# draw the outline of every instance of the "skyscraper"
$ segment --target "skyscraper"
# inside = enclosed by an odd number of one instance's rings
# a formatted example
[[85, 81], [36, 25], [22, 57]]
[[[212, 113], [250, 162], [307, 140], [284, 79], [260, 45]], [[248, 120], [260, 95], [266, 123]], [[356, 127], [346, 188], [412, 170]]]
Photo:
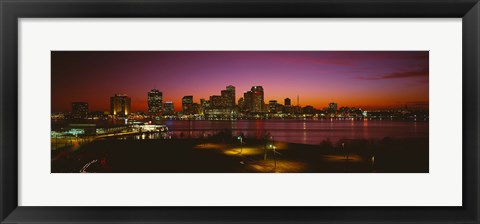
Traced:
[[163, 101], [162, 97], [162, 92], [156, 89], [152, 89], [149, 93], [148, 91], [148, 110], [149, 114], [161, 114], [162, 112]]
[[287, 106], [291, 106], [291, 99], [289, 98], [285, 98], [284, 101], [284, 105]]
[[219, 110], [218, 110], [214, 113], [220, 114], [224, 114], [225, 116], [229, 116], [235, 109], [236, 104], [235, 99], [235, 87], [231, 85], [228, 85], [225, 90], [221, 90], [221, 95], [214, 95], [210, 96], [209, 103], [209, 109], [218, 109], [222, 109], [220, 113]]
[[200, 108], [199, 110], [201, 115], [205, 114], [206, 109], [210, 108], [209, 107], [210, 101], [207, 100], [203, 98], [201, 98], [200, 101]]
[[333, 103], [329, 103], [328, 107], [329, 111], [336, 112], [337, 110], [337, 103], [331, 102]]
[[88, 113], [88, 103], [84, 102], [72, 102], [72, 116], [75, 118], [85, 118]]
[[164, 109], [164, 114], [167, 115], [174, 115], [175, 113], [174, 109], [174, 105], [173, 102], [166, 102], [163, 107]]
[[[221, 96], [216, 95], [212, 95], [211, 97], [210, 95], [210, 107], [213, 108], [219, 109], [220, 108], [225, 108], [226, 104], [225, 98]], [[222, 92], [223, 94], [223, 91]]]
[[291, 104], [291, 99], [289, 98], [285, 98], [284, 101], [285, 106], [284, 111], [287, 113], [293, 113], [293, 110]]
[[131, 102], [131, 98], [124, 94], [115, 94], [114, 96], [110, 97], [110, 112], [112, 115], [119, 116], [125, 116], [129, 114], [130, 114]]
[[262, 86], [254, 86], [251, 88], [252, 96], [252, 112], [259, 113], [266, 111], [264, 109], [265, 102], [264, 101], [264, 91]]
[[238, 100], [238, 107], [240, 111], [244, 111], [245, 103], [243, 96], [242, 98], [241, 96]]
[[193, 110], [192, 112], [193, 96], [184, 96], [182, 99], [182, 112], [185, 114], [192, 114]]
[[253, 109], [252, 104], [253, 106], [253, 92], [251, 91], [248, 91], [244, 92], [244, 97], [243, 106], [242, 110], [245, 112], [251, 112]]
[[277, 111], [277, 104], [278, 106], [277, 100], [270, 100], [269, 103], [269, 112], [272, 113], [276, 113]]
[[235, 87], [231, 85], [230, 85], [226, 87], [226, 96], [228, 105], [231, 109], [235, 108], [236, 104], [236, 96]]
[[337, 113], [337, 103], [331, 102], [333, 103], [329, 103], [328, 106], [327, 111], [330, 116], [331, 117], [335, 117]]

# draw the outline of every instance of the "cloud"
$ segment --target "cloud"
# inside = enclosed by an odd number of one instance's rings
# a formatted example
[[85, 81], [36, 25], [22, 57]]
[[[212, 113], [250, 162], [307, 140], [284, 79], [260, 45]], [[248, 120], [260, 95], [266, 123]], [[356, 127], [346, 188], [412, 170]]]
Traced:
[[411, 71], [392, 73], [386, 74], [379, 76], [368, 77], [364, 76], [360, 76], [356, 77], [357, 79], [366, 80], [377, 80], [394, 79], [409, 78], [428, 77], [429, 73], [428, 69], [423, 69], [421, 70]]

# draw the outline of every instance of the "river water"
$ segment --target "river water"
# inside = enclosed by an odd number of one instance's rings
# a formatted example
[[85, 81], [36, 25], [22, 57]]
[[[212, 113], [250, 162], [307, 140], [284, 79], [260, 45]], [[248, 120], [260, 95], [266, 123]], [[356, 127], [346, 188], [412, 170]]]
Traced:
[[206, 137], [222, 131], [231, 131], [233, 135], [238, 135], [242, 134], [247, 138], [261, 139], [268, 133], [275, 138], [276, 141], [316, 145], [327, 139], [334, 143], [341, 139], [359, 139], [376, 140], [388, 137], [393, 138], [424, 138], [428, 137], [429, 131], [429, 125], [428, 121], [409, 121], [387, 120], [332, 120], [328, 119], [320, 120], [307, 119], [305, 120], [299, 119], [297, 120], [243, 120], [223, 121], [201, 120], [167, 120], [165, 124], [169, 127], [170, 132], [176, 137], [195, 138]]

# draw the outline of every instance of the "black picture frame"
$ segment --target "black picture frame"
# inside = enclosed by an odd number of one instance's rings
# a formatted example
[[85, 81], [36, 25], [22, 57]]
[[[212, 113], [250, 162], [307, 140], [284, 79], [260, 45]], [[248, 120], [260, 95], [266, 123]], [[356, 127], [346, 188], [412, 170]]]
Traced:
[[[214, 222], [223, 223], [300, 223], [304, 222], [321, 223], [441, 223], [479, 223], [479, 169], [480, 159], [478, 151], [479, 123], [478, 115], [479, 111], [480, 39], [480, 5], [478, 0], [299, 0], [242, 0], [145, 0], [141, 1], [129, 0], [108, 1], [80, 0], [0, 0], [1, 28], [0, 123], [0, 215], [1, 223], [172, 223]], [[239, 17], [260, 18], [271, 17], [276, 18], [309, 17], [388, 18], [462, 18], [463, 52], [462, 98], [463, 110], [463, 206], [459, 207], [28, 207], [18, 206], [18, 102], [18, 18], [72, 18], [74, 17], [102, 18], [141, 17], [207, 17], [216, 18]]]

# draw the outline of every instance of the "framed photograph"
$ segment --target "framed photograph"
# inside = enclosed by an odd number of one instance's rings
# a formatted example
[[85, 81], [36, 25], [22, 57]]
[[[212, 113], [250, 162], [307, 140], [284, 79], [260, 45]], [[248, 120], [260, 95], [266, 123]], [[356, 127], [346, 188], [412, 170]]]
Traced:
[[1, 169], [0, 223], [141, 223], [232, 222], [399, 223], [479, 223], [478, 99], [480, 6], [477, 0], [455, 1], [283, 1], [124, 1], [65, 0], [61, 1], [20, 1], [1, 1], [2, 54], [0, 131]]
[[[51, 51], [51, 157], [51, 173], [294, 173], [429, 173], [429, 51], [150, 51]], [[114, 93], [123, 89], [128, 93]], [[160, 87], [148, 88], [154, 83]]]

